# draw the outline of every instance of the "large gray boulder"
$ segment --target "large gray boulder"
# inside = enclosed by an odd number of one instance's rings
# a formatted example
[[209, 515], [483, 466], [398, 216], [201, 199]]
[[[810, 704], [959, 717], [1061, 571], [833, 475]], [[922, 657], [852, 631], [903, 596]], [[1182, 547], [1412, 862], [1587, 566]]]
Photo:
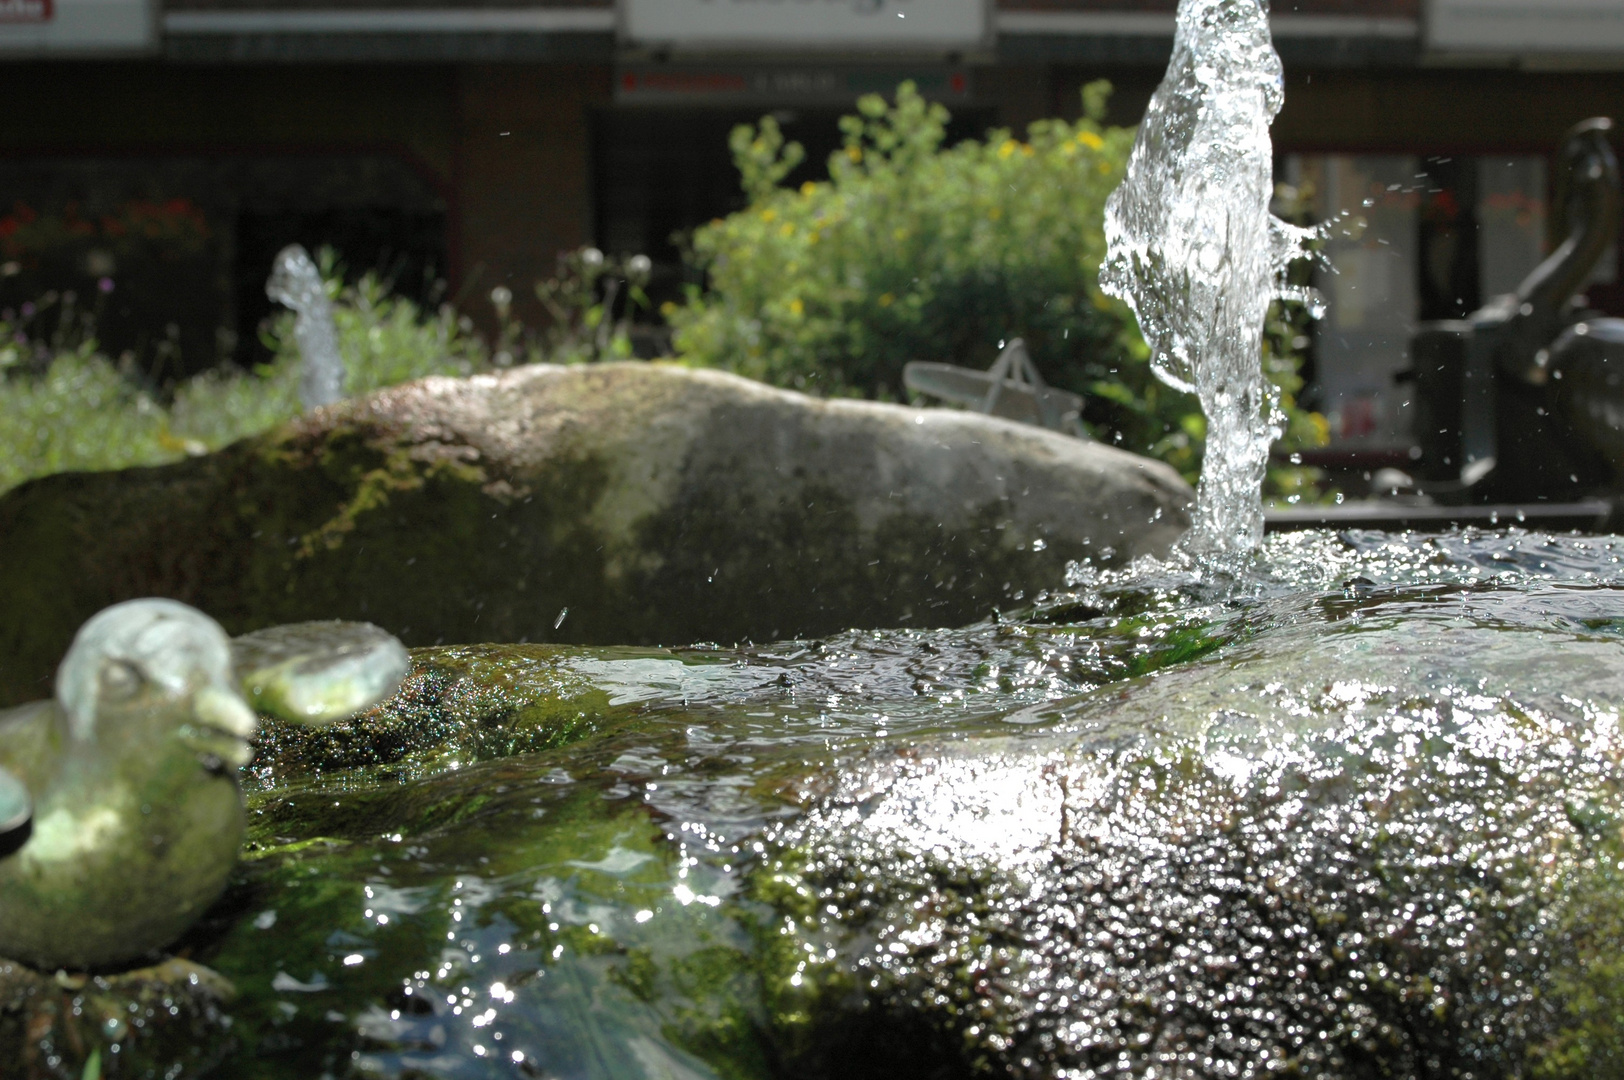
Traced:
[[300, 421], [205, 457], [159, 468], [48, 477], [0, 497], [0, 703], [48, 696], [48, 679], [77, 626], [101, 607], [137, 596], [169, 596], [207, 611], [234, 633], [310, 618], [374, 621], [414, 645], [462, 641], [673, 643], [819, 635], [848, 628], [963, 624], [1060, 584], [1069, 559], [1110, 564], [1165, 550], [1188, 525], [1189, 488], [1166, 466], [1100, 445], [982, 415], [857, 401], [814, 399], [717, 372], [631, 363], [583, 367], [538, 366], [468, 379], [432, 378], [320, 410]]

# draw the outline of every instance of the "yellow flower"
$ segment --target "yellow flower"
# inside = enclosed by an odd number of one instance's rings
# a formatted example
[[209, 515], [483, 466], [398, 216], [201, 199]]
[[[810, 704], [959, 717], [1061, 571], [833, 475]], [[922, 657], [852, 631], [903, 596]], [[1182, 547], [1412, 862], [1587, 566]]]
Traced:
[[847, 146], [846, 153], [849, 159], [854, 163], [861, 163], [863, 156], [863, 152], [861, 148], [857, 146]]
[[1103, 139], [1095, 133], [1087, 131], [1079, 133], [1076, 140], [1079, 144], [1094, 150], [1100, 150], [1103, 146]]
[[667, 301], [662, 303], [659, 310], [661, 315], [668, 318], [674, 314], [677, 310], [677, 305], [671, 301]]
[[816, 193], [817, 189], [817, 184], [812, 181], [805, 181], [801, 187], [801, 194], [805, 197], [810, 197]]
[[796, 317], [801, 317], [804, 313], [804, 305], [801, 299], [797, 298], [791, 300], [789, 307], [792, 314]]
[[760, 214], [761, 220], [765, 222], [770, 223], [777, 219], [777, 212], [773, 209], [767, 209]]
[[1001, 160], [1009, 159], [1015, 152], [1018, 145], [1013, 139], [1004, 142], [999, 148], [998, 155]]
[[881, 307], [890, 307], [896, 299], [892, 293], [888, 292], [881, 295], [878, 300]]
[[781, 226], [779, 231], [781, 236], [785, 238], [793, 237], [795, 231], [795, 227], [792, 223], [786, 222]]

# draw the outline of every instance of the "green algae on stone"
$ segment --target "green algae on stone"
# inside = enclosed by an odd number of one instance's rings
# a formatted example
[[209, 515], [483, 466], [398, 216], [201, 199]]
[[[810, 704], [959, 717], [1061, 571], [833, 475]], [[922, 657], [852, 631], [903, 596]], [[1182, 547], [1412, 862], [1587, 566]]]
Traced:
[[229, 1015], [237, 994], [231, 983], [207, 968], [172, 958], [152, 967], [108, 975], [47, 975], [11, 961], [0, 961], [0, 1047], [6, 1051], [4, 1076], [20, 1080], [81, 1080], [90, 1073], [86, 1063], [96, 1058], [102, 1076], [202, 1076], [213, 1070], [229, 1051]]
[[1555, 931], [1549, 936], [1555, 948], [1546, 1001], [1561, 1017], [1554, 1033], [1532, 1049], [1533, 1076], [1543, 1080], [1624, 1075], [1624, 923], [1624, 817], [1603, 812], [1592, 806], [1577, 814], [1570, 810], [1581, 833], [1572, 851], [1561, 853], [1577, 873], [1556, 899], [1547, 918]]
[[477, 645], [415, 650], [411, 657], [411, 667], [398, 693], [384, 704], [344, 721], [316, 728], [266, 719], [252, 771], [261, 784], [327, 771], [394, 765], [418, 773], [435, 770], [435, 762], [471, 761], [560, 746], [592, 732], [613, 717], [609, 696], [569, 666], [577, 651], [538, 645]]

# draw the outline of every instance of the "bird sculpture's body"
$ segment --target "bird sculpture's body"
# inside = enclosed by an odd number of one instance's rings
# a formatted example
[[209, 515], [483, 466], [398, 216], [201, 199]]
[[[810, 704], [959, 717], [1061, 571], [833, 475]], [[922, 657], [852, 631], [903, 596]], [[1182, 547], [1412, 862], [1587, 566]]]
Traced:
[[[392, 693], [406, 672], [406, 653], [399, 643], [373, 626], [322, 623], [252, 635], [238, 649], [213, 619], [172, 600], [139, 600], [111, 607], [84, 624], [58, 671], [55, 699], [0, 713], [0, 954], [43, 969], [102, 969], [152, 955], [177, 939], [221, 892], [237, 860], [245, 829], [245, 810], [236, 770], [250, 760], [258, 718], [247, 697], [294, 721], [321, 723], [344, 717]], [[317, 694], [297, 692], [314, 681]]]

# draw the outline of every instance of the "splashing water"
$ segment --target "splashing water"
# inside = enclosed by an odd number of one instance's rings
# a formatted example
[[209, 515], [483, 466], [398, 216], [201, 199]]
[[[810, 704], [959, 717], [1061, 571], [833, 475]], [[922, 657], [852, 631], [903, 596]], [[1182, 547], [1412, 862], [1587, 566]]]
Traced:
[[1109, 253], [1100, 276], [1102, 288], [1132, 306], [1151, 351], [1153, 368], [1167, 384], [1197, 394], [1208, 421], [1206, 451], [1193, 527], [1181, 545], [1187, 554], [1221, 558], [1245, 555], [1258, 547], [1263, 535], [1261, 492], [1271, 442], [1279, 435], [1280, 414], [1261, 373], [1262, 328], [1271, 299], [1304, 299], [1283, 282], [1286, 269], [1318, 234], [1279, 221], [1268, 210], [1272, 189], [1272, 147], [1268, 127], [1283, 103], [1282, 67], [1273, 47], [1265, 4], [1259, 0], [1180, 0], [1172, 60], [1138, 132], [1123, 182], [1107, 203], [1105, 227]]
[[277, 256], [265, 288], [269, 298], [296, 311], [295, 335], [302, 358], [300, 397], [306, 411], [342, 399], [345, 373], [331, 307], [319, 269], [301, 244], [286, 246]]

